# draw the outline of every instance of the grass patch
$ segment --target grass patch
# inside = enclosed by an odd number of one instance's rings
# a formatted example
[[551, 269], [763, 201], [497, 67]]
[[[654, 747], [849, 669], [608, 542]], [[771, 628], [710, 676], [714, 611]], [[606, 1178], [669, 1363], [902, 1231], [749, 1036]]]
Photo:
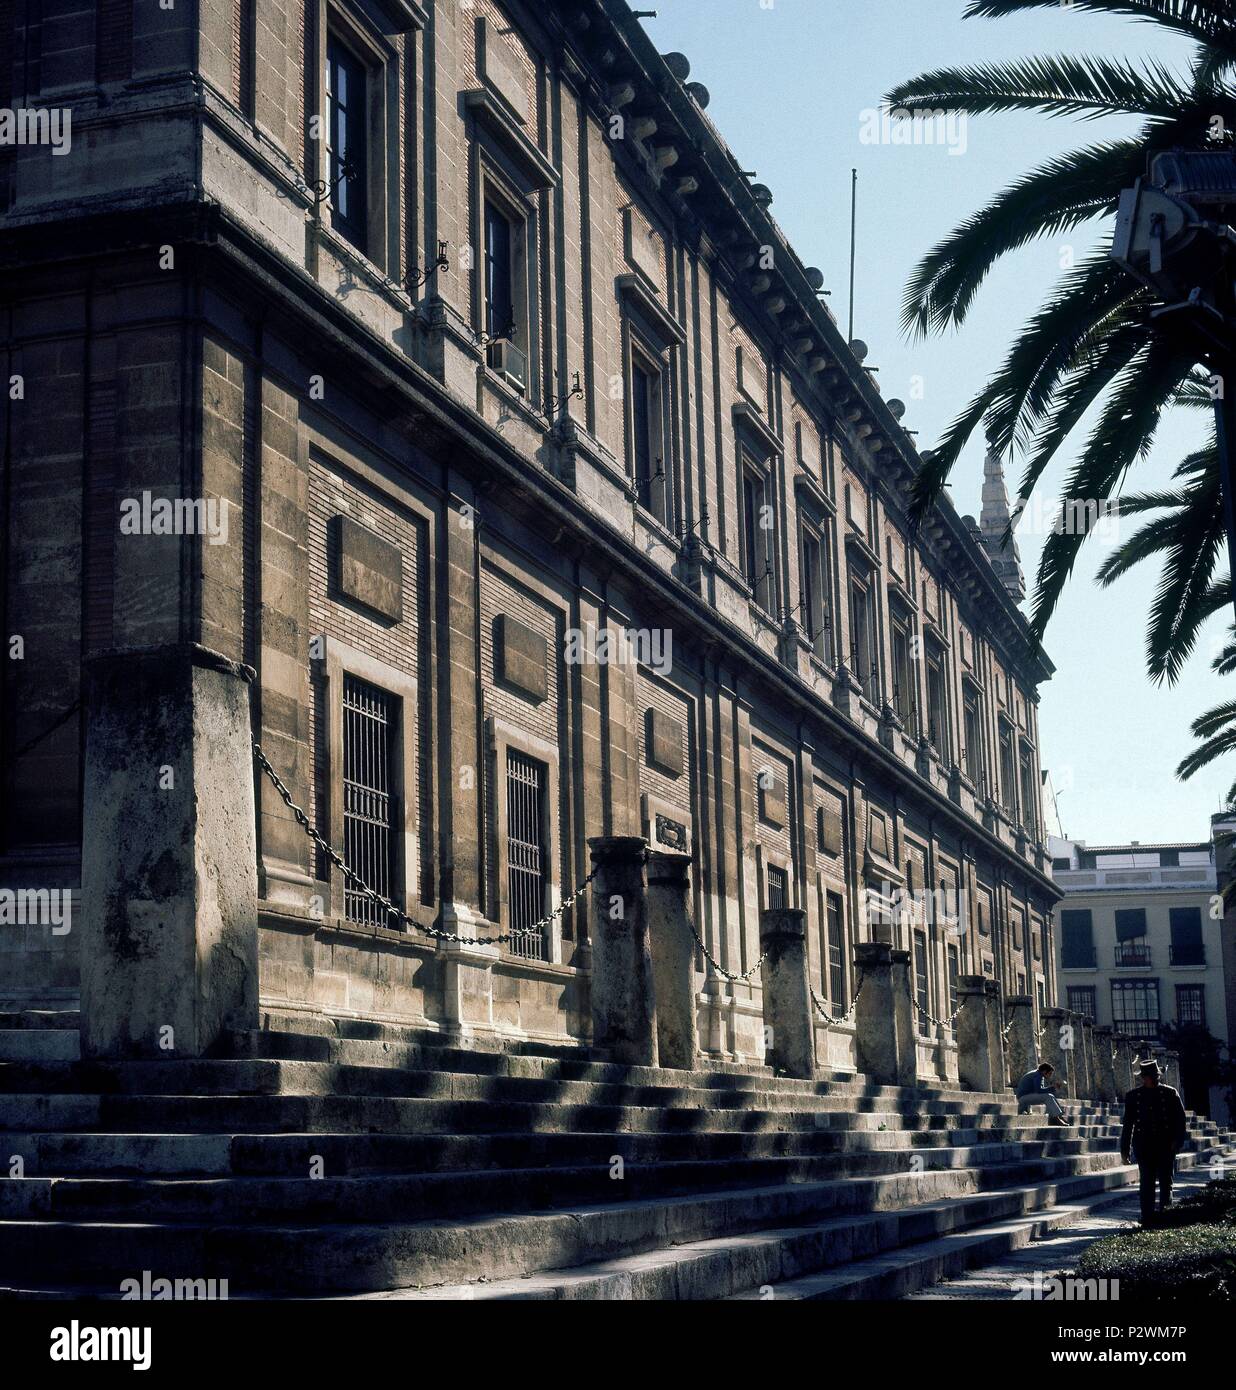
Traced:
[[1139, 1298], [1166, 1301], [1236, 1301], [1236, 1223], [1194, 1224], [1171, 1228], [1117, 1235], [1095, 1241], [1080, 1257], [1078, 1268], [1081, 1277], [1119, 1280], [1119, 1299]]

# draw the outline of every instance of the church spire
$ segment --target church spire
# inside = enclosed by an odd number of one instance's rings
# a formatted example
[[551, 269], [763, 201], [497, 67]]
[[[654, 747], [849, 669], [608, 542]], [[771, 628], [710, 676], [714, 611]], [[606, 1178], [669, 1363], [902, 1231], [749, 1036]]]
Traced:
[[983, 544], [997, 576], [1015, 603], [1019, 604], [1025, 599], [1026, 587], [1015, 539], [1010, 535], [1006, 538], [1011, 519], [1009, 501], [1000, 454], [989, 439], [985, 462], [980, 525]]

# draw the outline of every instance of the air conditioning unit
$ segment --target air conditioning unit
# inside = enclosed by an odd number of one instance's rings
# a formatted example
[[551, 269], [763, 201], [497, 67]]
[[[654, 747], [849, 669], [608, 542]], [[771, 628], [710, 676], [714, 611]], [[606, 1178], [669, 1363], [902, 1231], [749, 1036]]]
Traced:
[[522, 392], [527, 388], [527, 359], [525, 354], [508, 339], [502, 339], [490, 343], [487, 348], [487, 362], [489, 367]]

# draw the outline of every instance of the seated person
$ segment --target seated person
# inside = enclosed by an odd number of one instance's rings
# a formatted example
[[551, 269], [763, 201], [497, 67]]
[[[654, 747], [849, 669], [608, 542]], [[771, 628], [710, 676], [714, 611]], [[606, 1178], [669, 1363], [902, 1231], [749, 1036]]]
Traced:
[[1038, 1068], [1023, 1075], [1016, 1088], [1016, 1095], [1019, 1103], [1018, 1114], [1026, 1113], [1034, 1106], [1043, 1105], [1050, 1117], [1050, 1124], [1066, 1127], [1071, 1127], [1054, 1093], [1055, 1087], [1052, 1078], [1055, 1069], [1048, 1063], [1042, 1063]]

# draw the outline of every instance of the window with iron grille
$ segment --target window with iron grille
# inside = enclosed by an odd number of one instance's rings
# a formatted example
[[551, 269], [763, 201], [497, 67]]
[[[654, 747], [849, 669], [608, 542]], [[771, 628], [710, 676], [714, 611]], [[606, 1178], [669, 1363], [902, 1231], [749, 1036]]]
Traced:
[[1113, 1023], [1116, 1028], [1137, 1038], [1147, 1040], [1158, 1037], [1160, 1024], [1159, 983], [1157, 979], [1147, 980], [1115, 980], [1111, 981]]
[[844, 923], [842, 901], [839, 895], [830, 893], [827, 898], [829, 995], [835, 1010], [844, 1013], [849, 1007], [845, 984], [844, 957]]
[[507, 750], [507, 856], [509, 928], [515, 935], [508, 946], [512, 954], [531, 959], [548, 960], [546, 931], [543, 926], [534, 930], [544, 917], [547, 886], [547, 856], [545, 844], [545, 790], [547, 775], [546, 765], [515, 750]]
[[[392, 781], [394, 727], [397, 698], [368, 683], [345, 673], [343, 691], [343, 817], [345, 862], [367, 885], [388, 899], [399, 901], [395, 887], [394, 830], [398, 801]], [[373, 899], [344, 883], [345, 919], [367, 925], [395, 925]]]
[[925, 934], [917, 929], [914, 933], [914, 955], [916, 999], [919, 1012], [918, 1024], [920, 1031], [926, 1034], [929, 1025], [923, 1015], [930, 1009], [930, 998], [927, 968], [927, 946]]
[[775, 865], [769, 865], [767, 869], [767, 908], [772, 909], [782, 909], [787, 907], [788, 889], [788, 877], [785, 870]]
[[1176, 986], [1177, 1008], [1177, 1021], [1179, 1025], [1194, 1025], [1202, 1028], [1206, 1028], [1205, 987], [1201, 984]]
[[1067, 1006], [1069, 1011], [1095, 1019], [1097, 1015], [1096, 1010], [1096, 991], [1094, 987], [1088, 986], [1069, 986], [1067, 990]]

